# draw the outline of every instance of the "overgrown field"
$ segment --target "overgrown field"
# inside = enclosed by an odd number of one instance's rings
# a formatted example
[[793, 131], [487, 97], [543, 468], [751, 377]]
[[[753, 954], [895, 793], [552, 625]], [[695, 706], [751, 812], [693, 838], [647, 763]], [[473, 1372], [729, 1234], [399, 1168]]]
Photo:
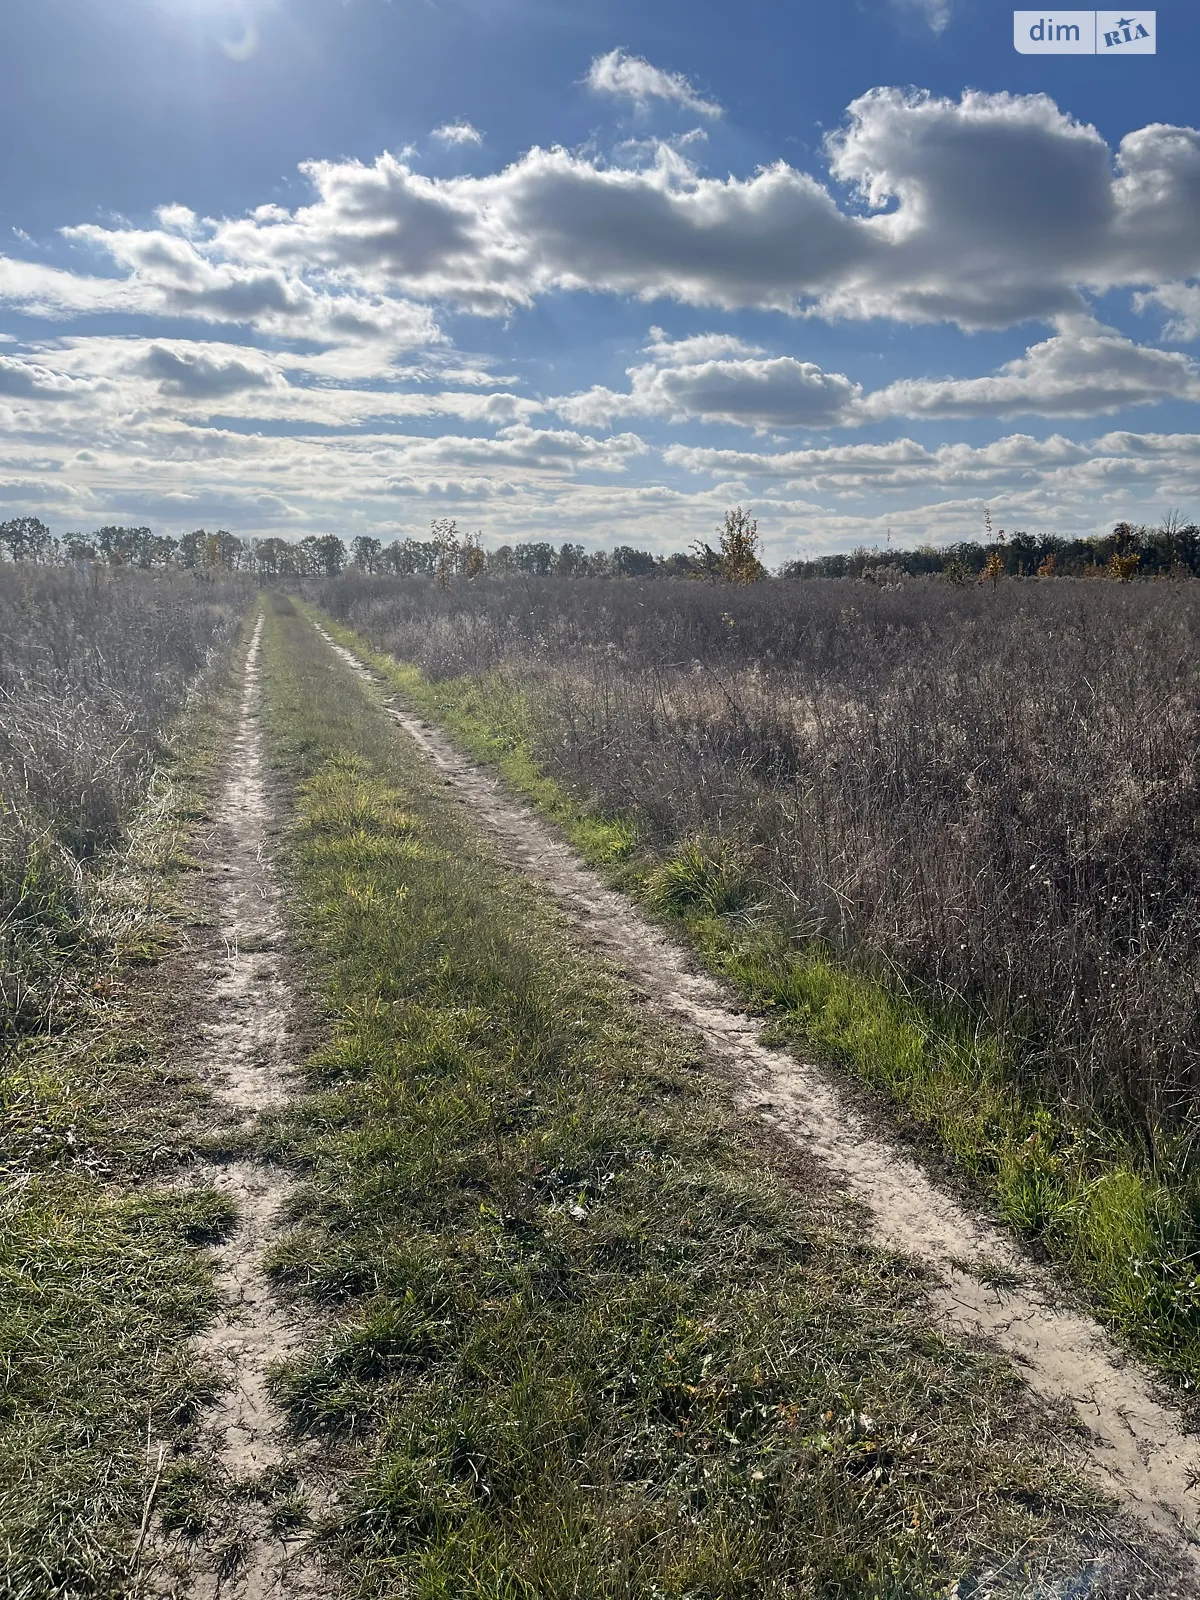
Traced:
[[353, 1594], [498, 1600], [639, 1596], [923, 1600], [951, 1594], [1110, 1592], [1079, 1546], [1088, 1505], [1020, 1384], [999, 1364], [943, 1341], [930, 1326], [912, 1268], [861, 1243], [854, 1221], [813, 1175], [744, 1126], [689, 1038], [646, 1015], [621, 979], [579, 950], [540, 888], [499, 864], [422, 756], [286, 598], [276, 597], [265, 638], [266, 713], [274, 759], [296, 792], [285, 860], [299, 945], [329, 1009], [330, 1038], [307, 1065], [309, 1089], [270, 1129], [268, 1150], [304, 1177], [272, 1269], [281, 1285], [320, 1308], [329, 1331], [278, 1373], [277, 1391], [298, 1433], [341, 1440], [350, 1479], [318, 1534], [346, 1566]]
[[0, 564], [0, 1035], [50, 1026], [55, 1006], [76, 992], [88, 936], [86, 862], [119, 841], [130, 816], [143, 800], [168, 722], [179, 715], [187, 691], [212, 653], [229, 640], [248, 599], [248, 587], [234, 580], [217, 585], [186, 576], [124, 572], [112, 574]]
[[929, 584], [880, 591], [851, 581], [735, 588], [687, 583], [568, 584], [544, 579], [456, 586], [347, 578], [321, 588], [321, 605], [377, 648], [420, 670], [396, 675], [398, 685], [588, 840], [580, 817], [609, 819], [605, 837], [629, 884], [686, 927], [710, 960], [792, 1031], [840, 1057], [889, 1093], [973, 1176], [993, 1190], [1006, 1214], [1079, 1269], [1105, 1311], [1163, 1359], [1200, 1372], [1200, 1181], [1195, 1138], [1200, 1110], [1200, 591], [1192, 584], [1009, 583], [981, 591]]
[[187, 1342], [215, 1310], [212, 1270], [204, 1248], [230, 1224], [231, 1210], [224, 1197], [200, 1187], [184, 1195], [154, 1185], [177, 1173], [198, 1091], [170, 1060], [181, 1018], [175, 995], [146, 982], [151, 965], [181, 943], [180, 879], [224, 753], [234, 682], [226, 669], [244, 593], [126, 576], [96, 585], [73, 575], [0, 568], [0, 846], [0, 1372], [0, 1593], [12, 1600], [66, 1600], [128, 1593], [135, 1580], [139, 1528], [156, 1469], [149, 1446], [185, 1438], [213, 1386]]

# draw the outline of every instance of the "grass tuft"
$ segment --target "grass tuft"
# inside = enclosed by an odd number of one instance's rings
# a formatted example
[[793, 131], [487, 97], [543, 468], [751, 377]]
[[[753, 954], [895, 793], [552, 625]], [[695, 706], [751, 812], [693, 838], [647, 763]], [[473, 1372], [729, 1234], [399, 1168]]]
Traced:
[[728, 841], [700, 837], [684, 842], [662, 865], [650, 872], [645, 882], [645, 898], [660, 912], [676, 917], [705, 914], [720, 917], [743, 909], [752, 895], [748, 874]]

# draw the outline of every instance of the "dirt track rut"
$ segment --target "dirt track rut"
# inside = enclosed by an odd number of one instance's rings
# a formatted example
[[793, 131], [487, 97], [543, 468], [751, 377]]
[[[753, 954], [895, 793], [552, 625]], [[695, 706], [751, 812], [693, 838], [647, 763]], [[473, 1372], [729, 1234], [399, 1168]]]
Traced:
[[[216, 1253], [217, 1279], [225, 1310], [199, 1343], [221, 1372], [226, 1386], [201, 1425], [219, 1471], [224, 1512], [206, 1536], [188, 1543], [160, 1534], [151, 1540], [151, 1593], [177, 1600], [279, 1600], [328, 1594], [304, 1558], [302, 1542], [282, 1536], [270, 1527], [267, 1490], [271, 1474], [285, 1468], [303, 1481], [304, 1462], [288, 1448], [268, 1389], [270, 1366], [299, 1347], [301, 1332], [273, 1294], [264, 1271], [264, 1256], [277, 1234], [292, 1182], [282, 1170], [262, 1161], [242, 1160], [218, 1164], [198, 1163], [189, 1181], [225, 1191], [237, 1205], [238, 1223]], [[258, 619], [247, 655], [240, 715], [226, 781], [208, 842], [203, 880], [215, 926], [208, 947], [197, 951], [201, 990], [197, 1036], [186, 1048], [213, 1093], [211, 1113], [219, 1127], [234, 1132], [285, 1101], [293, 1090], [289, 1062], [293, 1006], [282, 964], [283, 924], [270, 862], [271, 807], [260, 723], [262, 617]]]
[[[1139, 1520], [1185, 1550], [1188, 1563], [1200, 1578], [1200, 1442], [1183, 1430], [1177, 1413], [1156, 1398], [1151, 1378], [1116, 1347], [1095, 1321], [1063, 1305], [1054, 1280], [1023, 1253], [1006, 1231], [973, 1214], [931, 1180], [906, 1151], [869, 1129], [814, 1063], [760, 1043], [761, 1020], [745, 1014], [718, 981], [692, 969], [686, 956], [593, 871], [527, 807], [507, 794], [493, 775], [463, 756], [444, 734], [385, 695], [385, 709], [489, 830], [506, 859], [544, 883], [560, 907], [580, 922], [594, 946], [631, 976], [663, 1009], [700, 1032], [735, 1084], [739, 1103], [823, 1163], [872, 1214], [874, 1239], [919, 1260], [933, 1275], [930, 1300], [949, 1323], [970, 1335], [981, 1335], [1016, 1363], [1029, 1387], [1050, 1403], [1069, 1407], [1083, 1426], [1090, 1463], [1105, 1488]], [[382, 688], [378, 676], [321, 628], [328, 645], [360, 676]], [[974, 1263], [1002, 1269], [1017, 1281], [1000, 1291], [963, 1266]]]

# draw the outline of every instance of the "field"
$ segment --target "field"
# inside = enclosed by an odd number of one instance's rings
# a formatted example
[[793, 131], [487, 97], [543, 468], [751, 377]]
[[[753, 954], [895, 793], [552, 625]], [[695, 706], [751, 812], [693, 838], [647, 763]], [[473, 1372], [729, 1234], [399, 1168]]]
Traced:
[[1196, 1221], [1200, 1197], [1194, 1154], [1200, 1045], [1200, 799], [1195, 758], [1200, 719], [1200, 602], [1191, 585], [1009, 584], [995, 592], [922, 584], [882, 590], [848, 582], [731, 586], [538, 582], [445, 589], [344, 580], [321, 591], [324, 606], [378, 647], [421, 669], [428, 707], [554, 780], [589, 813], [621, 823], [627, 876], [658, 911], [684, 922], [706, 957], [801, 1036], [842, 1058], [904, 1107], [916, 1129], [995, 1195], [1006, 1217], [1070, 1261], [1096, 1289], [1103, 1309], [1164, 1358], [1197, 1373]]
[[87, 574], [59, 568], [0, 567], [0, 1029], [6, 1034], [51, 1026], [85, 966], [90, 929], [87, 864], [115, 844], [146, 797], [149, 777], [163, 750], [163, 735], [210, 656], [228, 642], [245, 603], [245, 592], [161, 576]]
[[168, 1070], [174, 1014], [168, 996], [137, 981], [181, 936], [176, 887], [189, 862], [182, 849], [214, 762], [223, 761], [220, 709], [232, 645], [248, 598], [244, 590], [131, 574], [112, 578], [0, 566], [0, 911], [0, 1102], [4, 1199], [0, 1215], [0, 1343], [5, 1378], [0, 1423], [1, 1591], [14, 1597], [112, 1592], [112, 1573], [126, 1573], [144, 1499], [148, 1431], [183, 1429], [213, 1392], [212, 1375], [189, 1348], [189, 1336], [211, 1320], [217, 1299], [204, 1247], [230, 1223], [229, 1207], [213, 1191], [171, 1192], [162, 1186], [189, 1149], [182, 1131], [194, 1089]]
[[[64, 1596], [657, 1597], [835, 1600], [1193, 1595], [1196, 1451], [1183, 1416], [1200, 1361], [1194, 1266], [1200, 1183], [1191, 1166], [1196, 1044], [1195, 605], [1189, 585], [1012, 584], [984, 592], [858, 584], [349, 577], [287, 589], [189, 573], [57, 574], [0, 566], [4, 613], [5, 1201], [0, 1238], [0, 1592], [27, 1600]], [[1155, 1364], [1156, 1380], [1107, 1341], [1087, 1308]]]

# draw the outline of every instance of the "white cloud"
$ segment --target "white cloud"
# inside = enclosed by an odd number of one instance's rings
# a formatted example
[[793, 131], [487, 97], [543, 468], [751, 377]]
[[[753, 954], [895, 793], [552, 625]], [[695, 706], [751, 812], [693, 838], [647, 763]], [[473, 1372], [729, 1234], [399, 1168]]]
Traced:
[[888, 418], [1010, 417], [1026, 413], [1050, 417], [1088, 417], [1167, 400], [1200, 401], [1200, 374], [1194, 361], [1186, 355], [1138, 345], [1106, 329], [1092, 328], [1081, 331], [1067, 331], [1031, 347], [1024, 356], [1006, 364], [995, 375], [968, 379], [904, 379], [867, 396], [859, 409], [863, 421]]
[[137, 289], [127, 279], [93, 277], [33, 262], [0, 256], [0, 301], [36, 317], [55, 319], [113, 311], [137, 311]]
[[481, 146], [483, 142], [483, 135], [468, 121], [461, 119], [451, 123], [442, 125], [432, 131], [431, 137], [445, 144], [452, 146], [468, 145]]
[[952, 8], [950, 0], [894, 0], [902, 9], [918, 12], [936, 35], [944, 31], [950, 20]]
[[842, 375], [827, 373], [814, 364], [787, 356], [768, 359], [702, 360], [666, 365], [651, 364], [630, 369], [631, 391], [624, 395], [600, 388], [555, 402], [556, 409], [568, 420], [587, 425], [606, 425], [614, 415], [660, 416], [679, 423], [693, 417], [708, 422], [739, 423], [757, 428], [776, 427], [823, 428], [854, 420], [854, 410], [861, 397], [861, 388]]
[[823, 448], [762, 453], [675, 445], [664, 451], [664, 460], [687, 471], [725, 479], [736, 475], [746, 482], [781, 480], [792, 490], [850, 500], [892, 495], [971, 494], [992, 499], [1009, 496], [1015, 509], [1041, 517], [1048, 506], [1060, 505], [1077, 528], [1102, 525], [1106, 506], [1152, 505], [1164, 495], [1174, 504], [1180, 498], [1200, 494], [1200, 436], [1193, 434], [1139, 434], [1118, 430], [1083, 443], [1057, 435], [1041, 440], [1024, 434], [1009, 435], [983, 446], [954, 443], [931, 449], [907, 437], [884, 444], [837, 445]]
[[[1004, 504], [1006, 525], [1090, 529], [1117, 515], [1152, 516], [1164, 503], [1200, 505], [1200, 446], [1192, 435], [1110, 433], [1085, 443], [1016, 433], [988, 445], [927, 447], [909, 439], [815, 450], [702, 450], [694, 437], [666, 451], [667, 484], [648, 483], [663, 467], [634, 430], [592, 438], [587, 429], [635, 416], [808, 431], [902, 418], [1100, 415], [1156, 401], [1195, 402], [1198, 371], [1188, 354], [1137, 344], [1087, 318], [1091, 294], [1124, 287], [1183, 339], [1200, 330], [1200, 133], [1156, 124], [1128, 135], [1115, 150], [1044, 97], [968, 94], [957, 101], [880, 89], [857, 100], [826, 152], [840, 188], [781, 162], [744, 176], [707, 176], [677, 145], [659, 141], [649, 165], [612, 165], [593, 153], [534, 148], [499, 172], [439, 179], [414, 171], [411, 151], [307, 165], [311, 193], [299, 207], [270, 203], [221, 221], [165, 204], [150, 227], [88, 225], [66, 231], [81, 270], [0, 257], [0, 302], [61, 325], [62, 338], [0, 344], [1, 501], [79, 523], [135, 511], [194, 523], [214, 514], [246, 531], [280, 527], [379, 528], [401, 503], [487, 506], [493, 536], [611, 536], [624, 515], [647, 517], [645, 537], [677, 546], [709, 528], [721, 497], [751, 483], [787, 536], [853, 537], [887, 502], [893, 519], [948, 531], [980, 495]], [[984, 376], [917, 374], [868, 393], [860, 379], [804, 360], [804, 321], [793, 322], [786, 355], [722, 331], [674, 339], [655, 327], [621, 391], [602, 387], [542, 404], [447, 342], [434, 312], [440, 305], [497, 315], [567, 290], [789, 313], [998, 327], [1045, 318], [1055, 331]], [[147, 321], [138, 337], [85, 333], [87, 317], [115, 314]]]
[[1012, 435], [983, 447], [955, 444], [933, 449], [905, 437], [882, 444], [849, 444], [789, 451], [754, 452], [676, 445], [663, 452], [666, 460], [691, 471], [785, 479], [796, 486], [828, 492], [863, 492], [884, 489], [944, 487], [965, 477], [984, 485], [994, 482], [999, 474], [1010, 480], [1014, 474], [1045, 471], [1088, 459], [1088, 449], [1056, 435], [1042, 442], [1026, 435]]
[[911, 440], [776, 453], [701, 451], [680, 445], [668, 452], [673, 482], [639, 482], [627, 470], [646, 450], [638, 440], [598, 441], [566, 433], [515, 427], [494, 440], [419, 437], [392, 433], [275, 435], [195, 426], [168, 416], [126, 419], [73, 434], [57, 426], [19, 440], [9, 427], [8, 401], [0, 394], [0, 420], [10, 441], [0, 473], [0, 502], [16, 514], [31, 508], [59, 529], [132, 519], [178, 533], [201, 524], [230, 526], [241, 534], [308, 531], [420, 532], [432, 513], [477, 517], [490, 544], [517, 538], [583, 538], [611, 544], [614, 528], [636, 526], [638, 544], [676, 549], [711, 529], [726, 504], [751, 495], [775, 559], [794, 553], [801, 538], [828, 549], [882, 537], [885, 522], [906, 542], [978, 535], [984, 501], [991, 503], [999, 525], [1074, 532], [1100, 531], [1122, 517], [1152, 521], [1165, 505], [1200, 501], [1200, 442], [1195, 435], [1110, 433], [1085, 442], [1014, 435], [984, 447], [956, 445], [933, 451]]
[[152, 343], [140, 359], [140, 372], [158, 384], [162, 393], [183, 398], [210, 401], [226, 398], [247, 390], [270, 387], [282, 381], [260, 357], [248, 362], [231, 354], [203, 352], [188, 348], [171, 347], [163, 343]]
[[1189, 356], [1139, 345], [1089, 320], [1064, 319], [1061, 332], [1031, 348], [990, 375], [976, 378], [903, 379], [870, 393], [846, 376], [790, 356], [770, 356], [727, 335], [702, 335], [674, 342], [652, 328], [648, 362], [627, 369], [631, 388], [623, 393], [600, 387], [550, 402], [565, 420], [584, 426], [607, 426], [614, 416], [658, 416], [677, 422], [691, 420], [740, 424], [758, 429], [851, 427], [892, 418], [1002, 418], [1025, 414], [1053, 417], [1089, 417], [1165, 400], [1200, 402], [1200, 371]]
[[155, 214], [161, 226], [166, 229], [179, 232], [189, 236], [200, 231], [200, 222], [194, 211], [184, 205], [172, 204], [158, 207]]
[[[363, 387], [329, 381], [319, 356], [269, 352], [250, 346], [192, 340], [100, 335], [45, 342], [22, 354], [0, 358], [0, 394], [39, 403], [24, 416], [28, 426], [73, 428], [123, 419], [236, 417], [244, 423], [279, 422], [300, 426], [350, 427], [382, 419], [422, 418], [456, 419], [471, 426], [500, 427], [529, 421], [545, 408], [537, 401], [505, 391]], [[404, 375], [407, 382], [476, 381], [482, 375], [448, 368], [443, 372], [414, 370]]]
[[706, 144], [709, 137], [707, 130], [696, 127], [679, 134], [641, 138], [626, 138], [617, 142], [613, 150], [613, 158], [617, 165], [634, 165], [640, 162], [655, 163], [664, 149], [684, 153], [694, 146]]
[[705, 361], [682, 367], [655, 369], [644, 390], [649, 409], [677, 419], [697, 417], [707, 421], [750, 424], [756, 427], [823, 428], [840, 423], [852, 416], [861, 396], [861, 387], [840, 374], [825, 373], [818, 365], [786, 356], [763, 360]]
[[1127, 136], [1115, 158], [1096, 130], [1064, 116], [1047, 97], [967, 93], [959, 102], [883, 89], [857, 99], [828, 150], [834, 176], [854, 189], [868, 211], [841, 205], [817, 178], [779, 162], [747, 177], [706, 178], [678, 151], [661, 145], [652, 167], [614, 168], [566, 150], [536, 148], [497, 174], [434, 180], [387, 154], [372, 164], [321, 162], [306, 167], [317, 197], [284, 221], [247, 219], [221, 225], [212, 246], [242, 267], [338, 272], [375, 291], [451, 300], [476, 310], [500, 312], [554, 290], [585, 289], [720, 306], [995, 327], [1083, 311], [1086, 292], [1123, 286], [1148, 288], [1200, 272], [1200, 133], [1157, 126]]
[[30, 400], [35, 399], [58, 400], [71, 395], [72, 385], [53, 369], [36, 360], [0, 355], [0, 396], [12, 399]]
[[56, 274], [27, 262], [0, 262], [0, 296], [37, 307], [59, 298], [63, 310], [131, 309], [243, 323], [273, 336], [410, 343], [433, 337], [431, 301], [498, 315], [553, 291], [582, 290], [840, 318], [890, 317], [910, 323], [947, 321], [982, 328], [1085, 313], [1088, 293], [1123, 287], [1161, 296], [1200, 273], [1200, 132], [1154, 124], [1128, 135], [1114, 154], [1095, 129], [1064, 116], [1048, 97], [968, 92], [959, 102], [886, 88], [858, 98], [827, 148], [833, 175], [856, 193], [857, 203], [841, 204], [818, 178], [779, 162], [745, 177], [705, 177], [680, 151], [660, 142], [652, 166], [614, 167], [582, 154], [536, 148], [498, 173], [435, 179], [414, 171], [404, 154], [385, 153], [374, 162], [328, 161], [306, 164], [313, 200], [291, 211], [273, 204], [185, 237], [175, 206], [162, 229], [77, 227], [66, 236], [108, 258], [124, 277]]
[[592, 60], [585, 82], [591, 91], [629, 99], [643, 109], [654, 99], [673, 102], [698, 115], [715, 118], [723, 114], [722, 107], [714, 101], [704, 98], [690, 81], [682, 74], [657, 68], [643, 58], [618, 48]]
[[[243, 534], [331, 530], [346, 536], [356, 531], [395, 531], [398, 505], [411, 502], [406, 531], [418, 531], [430, 513], [419, 502], [433, 500], [453, 514], [454, 507], [489, 506], [488, 527], [494, 537], [510, 527], [515, 537], [544, 537], [546, 527], [561, 528], [564, 539], [605, 515], [633, 491], [620, 487], [629, 463], [646, 451], [635, 435], [600, 441], [562, 430], [537, 430], [515, 423], [493, 438], [425, 437], [391, 433], [281, 436], [193, 426], [165, 415], [157, 419], [122, 419], [118, 427], [89, 426], [86, 445], [55, 427], [36, 443], [11, 445], [0, 468], [0, 505], [33, 507], [59, 528], [137, 516], [173, 533], [213, 520]], [[7, 426], [6, 401], [0, 392], [0, 417]]]
[[[318, 197], [283, 221], [246, 218], [221, 225], [208, 250], [248, 272], [335, 274], [373, 293], [401, 290], [411, 296], [450, 300], [475, 311], [501, 313], [555, 289], [587, 289], [728, 305], [755, 304], [793, 311], [804, 274], [827, 274], [853, 255], [861, 220], [840, 216], [830, 196], [814, 180], [780, 165], [744, 181], [701, 179], [679, 153], [661, 146], [652, 168], [609, 168], [562, 150], [534, 150], [497, 175], [430, 180], [390, 153], [368, 166], [356, 162], [314, 163], [305, 168]], [[126, 254], [133, 240], [113, 234], [114, 254]], [[102, 230], [88, 230], [87, 238], [103, 248]]]
[[737, 336], [724, 333], [713, 333], [672, 338], [661, 328], [653, 325], [649, 331], [649, 340], [643, 350], [655, 360], [678, 364], [737, 356], [757, 356], [765, 353], [761, 347], [747, 343]]
[[183, 237], [172, 231], [107, 229], [89, 225], [64, 230], [68, 238], [103, 253], [124, 270], [124, 277], [102, 277], [0, 256], [0, 300], [34, 316], [56, 319], [111, 312], [192, 319], [202, 322], [245, 326], [267, 336], [301, 339], [330, 346], [370, 345], [390, 353], [407, 348], [434, 346], [442, 340], [429, 307], [395, 296], [310, 283], [299, 270], [267, 264], [248, 265], [230, 261], [207, 240]]
[[572, 472], [584, 467], [607, 472], [625, 472], [630, 460], [647, 453], [646, 444], [635, 434], [627, 433], [600, 440], [573, 431], [539, 429], [520, 423], [502, 429], [492, 438], [473, 439], [449, 435], [436, 439], [410, 443], [407, 454], [410, 462], [421, 465], [448, 463], [459, 469], [466, 467], [504, 468], [538, 472]]
[[1200, 285], [1181, 282], [1162, 284], [1151, 291], [1133, 296], [1135, 308], [1140, 311], [1156, 309], [1166, 312], [1169, 319], [1164, 327], [1164, 338], [1186, 342], [1200, 338]]

